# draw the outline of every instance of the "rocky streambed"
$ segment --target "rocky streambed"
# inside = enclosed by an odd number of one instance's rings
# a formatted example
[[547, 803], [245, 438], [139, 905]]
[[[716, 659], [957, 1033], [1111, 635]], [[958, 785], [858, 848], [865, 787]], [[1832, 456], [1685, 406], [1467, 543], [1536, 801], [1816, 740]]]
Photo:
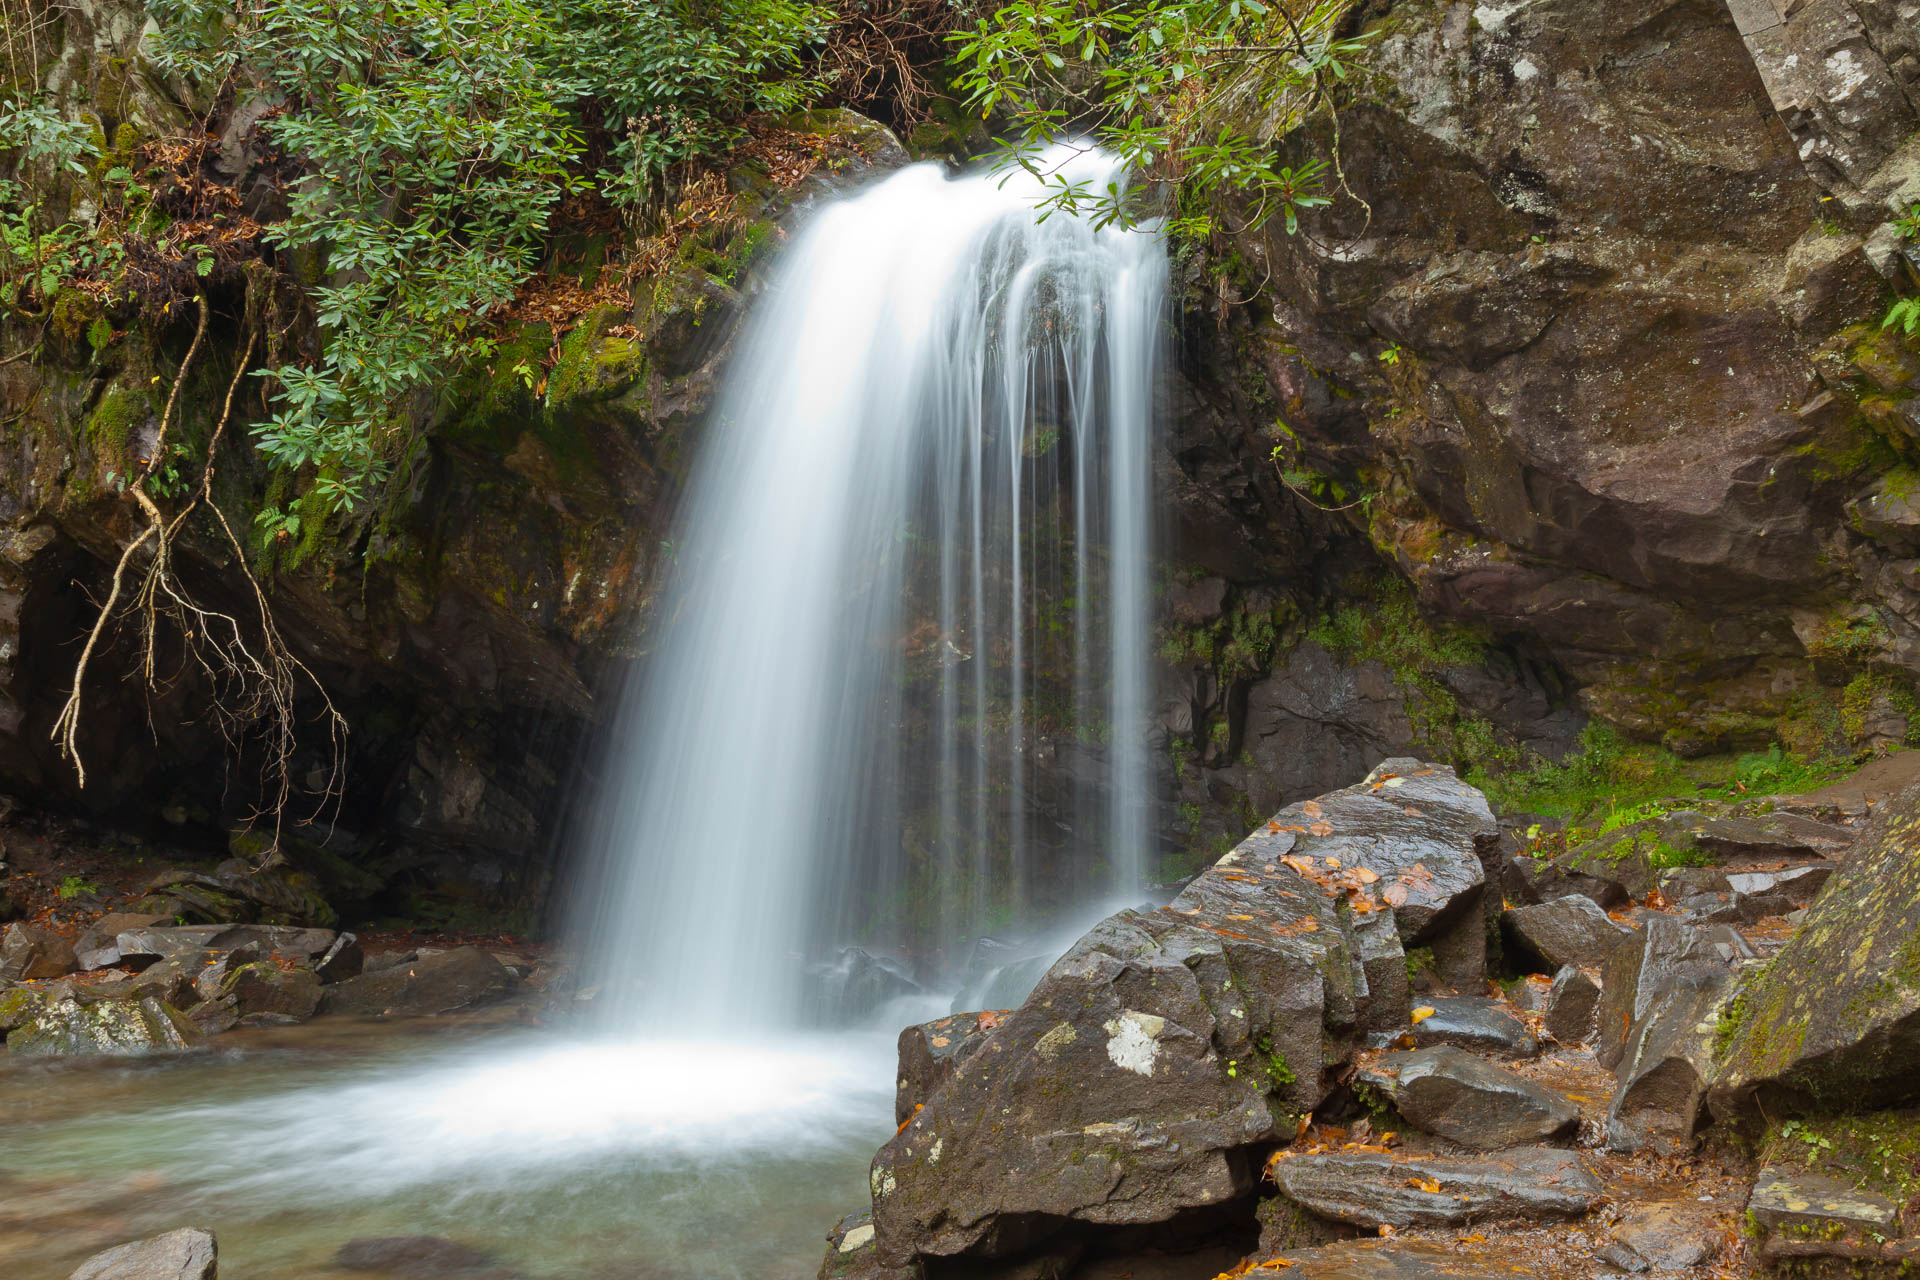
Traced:
[[[482, 947], [367, 949], [348, 932], [254, 920], [181, 926], [110, 914], [75, 937], [16, 921], [0, 938], [7, 1053], [1, 1060], [1, 1247], [25, 1279], [210, 1276], [219, 1262], [182, 1228], [212, 1229], [230, 1276], [751, 1277], [1203, 1280], [1251, 1271], [1362, 1277], [1900, 1272], [1914, 1248], [1920, 1153], [1913, 837], [1920, 805], [1897, 761], [1871, 767], [1890, 777], [1809, 796], [1668, 803], [1568, 839], [1523, 815], [1501, 818], [1448, 768], [1396, 758], [1356, 785], [1284, 808], [1165, 904], [1110, 915], [1067, 949], [1018, 1008], [955, 1013], [887, 1037], [847, 1033], [770, 1043], [591, 1040], [561, 1029], [579, 994], [540, 957]], [[226, 869], [222, 890], [248, 902], [242, 868]]]

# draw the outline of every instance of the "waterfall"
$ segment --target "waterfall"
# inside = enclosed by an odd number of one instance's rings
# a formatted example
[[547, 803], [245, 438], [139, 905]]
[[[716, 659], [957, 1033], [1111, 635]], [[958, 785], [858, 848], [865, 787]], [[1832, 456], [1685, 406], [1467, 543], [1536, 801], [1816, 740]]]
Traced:
[[[908, 168], [819, 210], [795, 236], [747, 318], [687, 485], [643, 643], [647, 656], [617, 711], [577, 909], [609, 1019], [624, 1030], [791, 1024], [802, 1007], [805, 966], [848, 940], [903, 948], [952, 963], [960, 941], [1070, 902], [1135, 893], [1145, 880], [1152, 823], [1147, 743], [1152, 448], [1167, 267], [1158, 236], [1060, 213], [1038, 218], [1039, 184], [1022, 170], [952, 176], [928, 163]], [[1041, 163], [1099, 191], [1125, 177], [1109, 156], [1061, 146]]]

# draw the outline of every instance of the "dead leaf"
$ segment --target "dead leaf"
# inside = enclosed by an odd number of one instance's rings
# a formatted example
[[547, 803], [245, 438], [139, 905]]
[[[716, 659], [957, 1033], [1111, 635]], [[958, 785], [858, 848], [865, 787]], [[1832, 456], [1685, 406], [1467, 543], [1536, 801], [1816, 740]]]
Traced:
[[1330, 823], [1324, 820], [1314, 822], [1308, 828], [1308, 832], [1316, 836], [1324, 837], [1333, 835], [1333, 828]]
[[1435, 1014], [1435, 1008], [1431, 1006], [1422, 1006], [1412, 1010], [1411, 1017], [1412, 1022], [1416, 1025]]
[[1486, 1237], [1481, 1233], [1476, 1233], [1466, 1236], [1460, 1237], [1458, 1242], [1463, 1244], [1478, 1243], [1485, 1243]]
[[1378, 1232], [1381, 1237], [1390, 1237], [1395, 1235], [1395, 1229], [1389, 1224], [1383, 1223], [1378, 1227]]
[[1255, 917], [1245, 914], [1228, 914], [1225, 918], [1229, 920], [1238, 921], [1252, 921]]
[[979, 1014], [977, 1021], [977, 1028], [982, 1031], [990, 1030], [998, 1026], [1003, 1018], [1000, 1011], [985, 1011]]
[[1338, 869], [1343, 865], [1337, 857], [1329, 856], [1324, 859], [1327, 867], [1331, 869]]
[[1436, 1179], [1416, 1177], [1406, 1179], [1406, 1185], [1420, 1190], [1429, 1194], [1439, 1194], [1441, 1190], [1441, 1184]]
[[1309, 875], [1314, 870], [1314, 861], [1311, 856], [1289, 855], [1283, 857], [1278, 861], [1302, 875]]
[[1409, 895], [1408, 887], [1403, 883], [1396, 882], [1387, 886], [1382, 894], [1383, 899], [1391, 906], [1399, 907], [1405, 904]]
[[1368, 885], [1375, 883], [1380, 878], [1378, 874], [1370, 869], [1362, 867], [1355, 870], [1355, 875], [1361, 884]]
[[1322, 816], [1323, 812], [1322, 806], [1315, 800], [1307, 800], [1301, 806], [1301, 812], [1306, 816], [1312, 818], [1318, 818]]

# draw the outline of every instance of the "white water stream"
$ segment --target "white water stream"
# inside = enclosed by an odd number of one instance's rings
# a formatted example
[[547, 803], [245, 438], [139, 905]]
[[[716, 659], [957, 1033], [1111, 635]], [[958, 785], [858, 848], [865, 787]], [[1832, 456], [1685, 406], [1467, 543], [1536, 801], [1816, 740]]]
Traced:
[[[472, 1243], [530, 1280], [723, 1280], [813, 1275], [826, 1228], [863, 1199], [867, 1157], [891, 1131], [892, 1026], [800, 1031], [806, 966], [848, 941], [949, 944], [1044, 907], [1080, 907], [1140, 888], [1151, 830], [1146, 740], [1151, 438], [1166, 265], [1156, 237], [1061, 216], [1035, 221], [1036, 184], [921, 165], [824, 208], [794, 239], [749, 319], [675, 531], [676, 561], [651, 622], [645, 677], [624, 701], [577, 914], [591, 942], [606, 1017], [597, 1037], [467, 1030], [428, 1044], [420, 1027], [311, 1026], [225, 1037], [216, 1052], [163, 1063], [0, 1064], [0, 1275], [58, 1280], [94, 1249], [191, 1222], [221, 1233], [222, 1271], [267, 1280], [334, 1278], [333, 1250], [351, 1237], [428, 1233]], [[1061, 152], [1051, 159], [1098, 188], [1120, 176], [1107, 158]], [[1041, 753], [1077, 783], [1043, 795]], [[894, 1015], [901, 1021], [943, 1013], [944, 998]]]
[[[1153, 507], [1149, 471], [1167, 264], [1157, 236], [1064, 215], [1036, 219], [1040, 182], [1022, 171], [951, 178], [937, 165], [916, 165], [818, 213], [796, 239], [750, 317], [672, 539], [676, 559], [656, 611], [645, 677], [622, 705], [580, 913], [612, 1026], [655, 1034], [791, 1024], [802, 1007], [803, 963], [845, 942], [940, 944], [1027, 917], [1063, 870], [1045, 859], [1074, 860], [1073, 900], [1138, 894], [1149, 842], [1147, 580]], [[1110, 156], [1059, 146], [1041, 164], [1097, 190], [1124, 177]], [[1079, 786], [1047, 812], [1034, 756], [1067, 753]]]

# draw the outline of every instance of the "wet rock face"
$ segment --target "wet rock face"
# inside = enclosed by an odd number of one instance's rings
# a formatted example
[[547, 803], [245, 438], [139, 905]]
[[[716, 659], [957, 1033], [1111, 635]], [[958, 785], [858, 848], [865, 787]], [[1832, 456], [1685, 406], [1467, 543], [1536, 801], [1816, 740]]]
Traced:
[[1514, 949], [1520, 956], [1537, 961], [1545, 972], [1554, 972], [1567, 965], [1598, 969], [1628, 930], [1614, 922], [1594, 901], [1583, 895], [1568, 895], [1550, 902], [1512, 909], [1502, 915], [1502, 924]]
[[203, 1033], [176, 1008], [148, 995], [131, 1000], [95, 999], [71, 992], [55, 992], [6, 1037], [6, 1050], [12, 1056], [135, 1055], [192, 1048], [204, 1039]]
[[1648, 917], [1642, 929], [1615, 949], [1605, 968], [1597, 1015], [1596, 1058], [1615, 1072], [1616, 1088], [1608, 1112], [1607, 1141], [1614, 1149], [1631, 1151], [1648, 1144], [1664, 1151], [1685, 1147], [1705, 1119], [1705, 1095], [1714, 1070], [1718, 1021], [1744, 966], [1757, 958], [1739, 933], [1725, 925], [1703, 925], [1657, 914]]
[[1493, 1150], [1560, 1139], [1578, 1129], [1579, 1109], [1563, 1096], [1498, 1065], [1452, 1046], [1387, 1054], [1358, 1072], [1355, 1079], [1386, 1096], [1410, 1125], [1478, 1150]]
[[[877, 1256], [886, 1266], [905, 1266], [916, 1257], [1021, 1253], [1075, 1224], [1110, 1226], [1161, 1224], [1244, 1197], [1254, 1189], [1260, 1148], [1327, 1095], [1323, 1065], [1337, 1061], [1370, 1030], [1405, 1026], [1409, 1011], [1403, 938], [1443, 943], [1463, 920], [1481, 930], [1479, 847], [1495, 837], [1484, 797], [1441, 768], [1395, 759], [1357, 786], [1282, 811], [1158, 912], [1123, 911], [1096, 926], [1055, 963], [1026, 1002], [991, 1029], [876, 1156], [871, 1171]], [[907, 1035], [908, 1059], [916, 1056], [924, 1028]]]
[[[1793, 6], [1788, 45], [1748, 30], [1747, 10], [1777, 18], [1784, 6], [1663, 0], [1555, 0], [1512, 8], [1426, 0], [1393, 6], [1361, 71], [1367, 85], [1342, 121], [1345, 173], [1367, 205], [1334, 210], [1319, 236], [1289, 237], [1276, 226], [1240, 238], [1232, 291], [1253, 301], [1206, 317], [1219, 336], [1195, 343], [1204, 403], [1191, 432], [1260, 440], [1278, 412], [1317, 470], [1384, 476], [1368, 516], [1370, 542], [1387, 552], [1427, 606], [1530, 640], [1579, 687], [1584, 709], [1687, 753], [1767, 741], [1795, 695], [1819, 689], [1819, 629], [1861, 600], [1884, 600], [1899, 619], [1878, 647], [1915, 671], [1914, 592], [1893, 567], [1912, 553], [1852, 524], [1845, 507], [1894, 466], [1893, 452], [1875, 446], [1872, 394], [1905, 394], [1913, 375], [1877, 387], [1851, 360], [1879, 318], [1892, 266], [1874, 238], [1903, 203], [1912, 125], [1911, 62], [1910, 14], [1867, 3]], [[1306, 545], [1322, 562], [1349, 549], [1298, 502], [1248, 469], [1241, 486], [1266, 499], [1268, 540]], [[1190, 473], [1203, 489], [1227, 473], [1211, 450], [1192, 449]], [[1217, 573], [1248, 573], [1198, 538], [1194, 550]], [[1857, 56], [1860, 78], [1822, 75]], [[1359, 735], [1352, 730], [1320, 738], [1331, 752]], [[1824, 163], [1814, 137], [1849, 157]]]
[[904, 1029], [899, 1035], [895, 1114], [895, 1124], [905, 1124], [983, 1044], [1007, 1011], [956, 1014]]
[[1712, 1083], [1712, 1106], [1723, 1117], [1750, 1117], [1772, 1097], [1784, 1104], [1872, 1108], [1900, 1105], [1920, 1098], [1920, 1077], [1912, 1069], [1920, 1057], [1920, 952], [1913, 925], [1920, 916], [1920, 861], [1912, 853], [1920, 832], [1920, 789], [1910, 789], [1882, 808], [1844, 865], [1830, 878], [1796, 934], [1763, 970], [1748, 979], [1726, 1011]]
[[1433, 997], [1422, 1000], [1422, 1007], [1429, 1011], [1414, 1024], [1412, 1034], [1416, 1048], [1450, 1045], [1497, 1057], [1526, 1058], [1535, 1056], [1541, 1047], [1533, 1033], [1500, 1002], [1485, 997]]

